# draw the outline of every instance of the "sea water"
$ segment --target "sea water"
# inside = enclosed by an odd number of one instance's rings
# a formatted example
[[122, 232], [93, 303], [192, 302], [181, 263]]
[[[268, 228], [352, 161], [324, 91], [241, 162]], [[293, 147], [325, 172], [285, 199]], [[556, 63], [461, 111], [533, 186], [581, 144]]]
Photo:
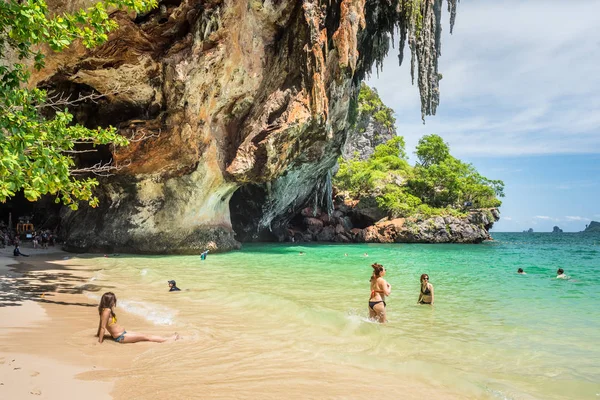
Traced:
[[[273, 377], [282, 382], [298, 382], [299, 387], [343, 383], [336, 391], [324, 392], [322, 397], [358, 397], [359, 392], [379, 385], [378, 380], [414, 380], [466, 398], [531, 399], [600, 399], [600, 234], [494, 233], [494, 240], [477, 245], [437, 244], [357, 244], [351, 245], [245, 244], [242, 250], [225, 254], [209, 254], [205, 261], [198, 256], [148, 256], [110, 255], [106, 258], [91, 258], [86, 262], [98, 270], [93, 283], [117, 294], [120, 309], [142, 316], [157, 326], [170, 326], [195, 344], [175, 347], [177, 365], [164, 365], [154, 380], [166, 379], [193, 392], [192, 384], [223, 385], [234, 393], [237, 384], [250, 392], [273, 386]], [[374, 261], [385, 265], [392, 292], [387, 301], [388, 324], [380, 325], [368, 320], [369, 279]], [[420, 289], [419, 276], [426, 272], [435, 288], [435, 306], [416, 305]], [[182, 292], [168, 294], [169, 279], [175, 279]], [[556, 279], [557, 268], [563, 268], [570, 279]], [[344, 382], [344, 376], [365, 377], [363, 387], [355, 379]], [[97, 301], [101, 291], [87, 294]], [[201, 375], [187, 375], [184, 371], [202, 371]], [[517, 268], [524, 268], [526, 275], [517, 274]], [[153, 363], [151, 354], [143, 363]]]

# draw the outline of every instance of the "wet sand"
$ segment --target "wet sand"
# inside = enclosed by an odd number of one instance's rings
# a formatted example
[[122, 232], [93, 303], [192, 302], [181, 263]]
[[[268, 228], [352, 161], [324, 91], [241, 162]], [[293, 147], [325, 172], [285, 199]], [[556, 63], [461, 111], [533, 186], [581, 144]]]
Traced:
[[[156, 326], [145, 319], [120, 310], [119, 317], [126, 329], [153, 334], [170, 335], [176, 328], [184, 338], [174, 343], [156, 343], [118, 344], [109, 339], [98, 345], [95, 335], [97, 327], [97, 303], [90, 299], [89, 292], [98, 297], [112, 287], [96, 287], [90, 279], [96, 271], [85, 265], [87, 259], [51, 249], [43, 251], [23, 248], [22, 252], [33, 255], [28, 258], [12, 258], [12, 248], [0, 249], [0, 398], [12, 399], [33, 398], [58, 399], [83, 398], [87, 400], [104, 399], [219, 398], [225, 399], [254, 398], [269, 399], [292, 398], [371, 398], [377, 394], [407, 399], [436, 398], [466, 398], [432, 382], [426, 383], [396, 374], [329, 362], [318, 355], [287, 351], [282, 358], [275, 360], [266, 355], [277, 343], [270, 343], [268, 337], [254, 338], [254, 334], [248, 327], [248, 334], [240, 335], [239, 331], [244, 329], [244, 320], [226, 322], [239, 324], [230, 330], [204, 331], [182, 326]], [[202, 308], [196, 311], [206, 316], [206, 322], [220, 322], [218, 311]], [[186, 349], [203, 350], [192, 359], [185, 357]]]

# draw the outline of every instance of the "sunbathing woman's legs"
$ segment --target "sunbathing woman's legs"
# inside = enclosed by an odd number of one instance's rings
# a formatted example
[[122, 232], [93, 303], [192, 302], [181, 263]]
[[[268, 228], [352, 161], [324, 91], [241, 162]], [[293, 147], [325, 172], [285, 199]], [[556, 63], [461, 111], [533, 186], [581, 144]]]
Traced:
[[176, 333], [170, 337], [165, 337], [153, 335], [142, 334], [134, 332], [127, 332], [124, 336], [122, 343], [133, 343], [145, 341], [156, 342], [160, 343], [165, 342], [169, 340], [177, 340], [180, 336]]

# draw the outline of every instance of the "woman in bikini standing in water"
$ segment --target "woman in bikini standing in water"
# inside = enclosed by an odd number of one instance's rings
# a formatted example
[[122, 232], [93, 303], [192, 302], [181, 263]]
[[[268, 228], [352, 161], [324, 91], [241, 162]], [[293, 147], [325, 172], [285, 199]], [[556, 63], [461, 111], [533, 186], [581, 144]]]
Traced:
[[434, 289], [433, 285], [429, 282], [429, 278], [428, 274], [422, 274], [420, 279], [421, 283], [421, 287], [420, 294], [418, 300], [418, 304], [428, 304], [433, 305], [434, 301]]
[[115, 342], [122, 343], [132, 343], [144, 341], [159, 342], [164, 342], [168, 340], [177, 340], [180, 336], [176, 333], [170, 337], [165, 337], [152, 335], [148, 335], [125, 331], [117, 322], [116, 315], [113, 310], [117, 303], [116, 296], [111, 292], [106, 292], [102, 297], [98, 308], [100, 317], [99, 325], [97, 334], [99, 343], [103, 343], [105, 332], [109, 333]]
[[384, 324], [387, 321], [386, 316], [386, 308], [385, 297], [390, 295], [391, 291], [391, 285], [383, 278], [387, 272], [381, 264], [375, 263], [373, 265], [372, 263], [373, 273], [370, 280], [370, 286], [371, 292], [369, 300], [369, 318]]

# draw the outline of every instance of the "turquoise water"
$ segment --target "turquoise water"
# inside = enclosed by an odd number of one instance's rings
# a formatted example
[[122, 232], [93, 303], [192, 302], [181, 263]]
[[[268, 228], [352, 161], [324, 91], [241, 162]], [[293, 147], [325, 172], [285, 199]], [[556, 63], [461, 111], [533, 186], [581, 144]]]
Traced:
[[[202, 262], [197, 256], [144, 257], [124, 256], [92, 259], [92, 264], [103, 268], [96, 276], [97, 283], [116, 292], [122, 307], [159, 325], [170, 325], [203, 341], [202, 337], [218, 337], [220, 343], [233, 342], [242, 349], [261, 348], [261, 357], [283, 374], [286, 366], [278, 360], [293, 356], [295, 368], [306, 360], [318, 359], [339, 369], [356, 368], [437, 383], [441, 388], [473, 398], [530, 399], [600, 399], [600, 235], [582, 234], [494, 233], [494, 241], [478, 245], [328, 245], [324, 244], [306, 245], [276, 244], [246, 245], [240, 252], [212, 255]], [[384, 326], [366, 320], [372, 262], [385, 265], [392, 292], [387, 302], [389, 323]], [[182, 349], [179, 357], [188, 358], [191, 365], [205, 357], [219, 357], [231, 373], [242, 373], [243, 365], [211, 347], [198, 346], [196, 350]], [[421, 273], [428, 273], [436, 294], [434, 307], [416, 305]], [[184, 291], [174, 296], [166, 292], [166, 279], [175, 279]], [[570, 280], [555, 280], [558, 267], [563, 267]], [[265, 346], [264, 336], [279, 346]], [[515, 273], [520, 266], [527, 275]]]

